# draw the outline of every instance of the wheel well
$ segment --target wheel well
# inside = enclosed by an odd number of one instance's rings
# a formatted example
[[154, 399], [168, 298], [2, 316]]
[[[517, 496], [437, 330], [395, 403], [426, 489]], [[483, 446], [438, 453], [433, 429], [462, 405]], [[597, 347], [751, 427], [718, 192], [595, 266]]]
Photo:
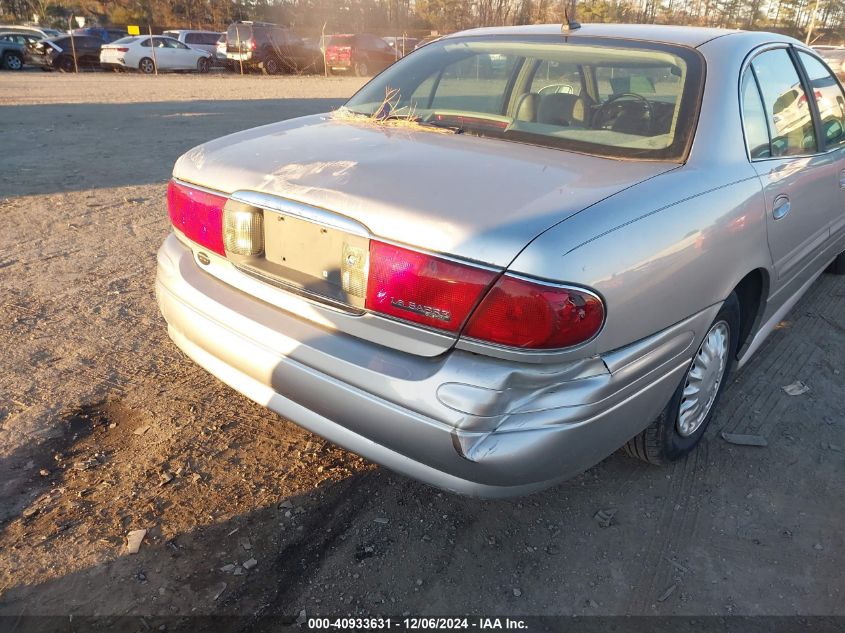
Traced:
[[750, 340], [750, 334], [758, 328], [765, 296], [768, 292], [768, 276], [765, 270], [755, 269], [747, 274], [737, 285], [734, 289], [740, 304], [740, 328], [739, 339], [737, 348], [739, 356], [743, 353], [747, 344]]

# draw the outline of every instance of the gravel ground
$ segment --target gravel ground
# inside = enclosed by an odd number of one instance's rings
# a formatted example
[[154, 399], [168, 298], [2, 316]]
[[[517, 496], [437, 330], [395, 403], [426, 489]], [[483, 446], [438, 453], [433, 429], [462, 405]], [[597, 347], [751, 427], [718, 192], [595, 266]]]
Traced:
[[[844, 615], [845, 423], [845, 280], [823, 275], [729, 388], [701, 447], [687, 459], [665, 468], [648, 467], [617, 453], [587, 472], [552, 490], [523, 499], [493, 502], [459, 498], [404, 479], [323, 441], [238, 395], [195, 366], [168, 339], [152, 293], [156, 249], [168, 232], [164, 203], [165, 183], [176, 156], [201, 141], [247, 127], [336, 107], [361, 84], [356, 79], [229, 77], [21, 74], [0, 76], [0, 219], [0, 338], [0, 615], [230, 615], [367, 614], [796, 615]], [[722, 431], [765, 435], [766, 448], [732, 446], [719, 438]], [[138, 555], [126, 554], [127, 533], [147, 529]], [[799, 379], [811, 387], [808, 393], [789, 397], [782, 388]], [[615, 509], [611, 525], [602, 528], [595, 514]]]

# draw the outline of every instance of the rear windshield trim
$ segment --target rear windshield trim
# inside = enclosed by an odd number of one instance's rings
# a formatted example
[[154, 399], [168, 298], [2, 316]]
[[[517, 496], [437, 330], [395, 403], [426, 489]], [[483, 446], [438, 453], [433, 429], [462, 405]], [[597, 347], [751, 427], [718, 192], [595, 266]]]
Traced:
[[[659, 51], [675, 55], [687, 63], [687, 76], [678, 111], [678, 121], [685, 121], [685, 125], [677, 130], [671, 144], [662, 149], [648, 149], [612, 146], [580, 141], [569, 138], [564, 139], [522, 131], [510, 130], [497, 134], [488, 130], [480, 136], [557, 149], [606, 158], [683, 163], [688, 159], [697, 128], [706, 75], [706, 62], [701, 53], [694, 48], [679, 44], [656, 41], [601, 36], [525, 35], [498, 34], [494, 35], [470, 35], [442, 38], [430, 43], [434, 45], [444, 45], [470, 41], [494, 41], [547, 44], [551, 42], [573, 45], [585, 45]], [[411, 62], [423, 49], [417, 49], [366, 84], [347, 101], [345, 107], [354, 111], [356, 99], [381, 80], [381, 84], [392, 75], [391, 71]]]

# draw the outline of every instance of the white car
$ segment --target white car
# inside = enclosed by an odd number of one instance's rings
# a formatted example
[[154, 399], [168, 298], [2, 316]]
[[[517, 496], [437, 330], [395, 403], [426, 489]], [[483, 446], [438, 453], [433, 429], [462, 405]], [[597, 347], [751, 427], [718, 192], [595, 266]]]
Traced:
[[168, 30], [163, 32], [164, 36], [171, 37], [190, 47], [205, 51], [211, 54], [213, 59], [216, 52], [218, 40], [222, 33], [215, 31], [187, 30], [181, 29], [179, 30]]
[[202, 73], [208, 72], [212, 62], [212, 55], [208, 52], [190, 47], [171, 37], [157, 36], [130, 36], [102, 46], [100, 57], [101, 66], [117, 70], [137, 69], [146, 74], [154, 73], [157, 67], [159, 71], [170, 70], [193, 70]]

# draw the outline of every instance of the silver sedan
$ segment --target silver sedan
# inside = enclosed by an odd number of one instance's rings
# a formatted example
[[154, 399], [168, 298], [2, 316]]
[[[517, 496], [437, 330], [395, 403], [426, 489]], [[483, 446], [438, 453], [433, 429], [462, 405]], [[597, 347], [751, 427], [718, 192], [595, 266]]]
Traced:
[[815, 53], [796, 40], [768, 33], [631, 25], [583, 25], [480, 29], [447, 36], [415, 51], [372, 80], [339, 111], [291, 120], [227, 136], [192, 149], [178, 160], [167, 194], [173, 231], [158, 252], [157, 297], [172, 339], [188, 356], [233, 388], [315, 433], [397, 471], [445, 489], [480, 496], [524, 494], [573, 476], [622, 447], [633, 456], [657, 464], [681, 458], [700, 442], [732, 370], [742, 367], [821, 272], [845, 273], [845, 96], [839, 83]]

